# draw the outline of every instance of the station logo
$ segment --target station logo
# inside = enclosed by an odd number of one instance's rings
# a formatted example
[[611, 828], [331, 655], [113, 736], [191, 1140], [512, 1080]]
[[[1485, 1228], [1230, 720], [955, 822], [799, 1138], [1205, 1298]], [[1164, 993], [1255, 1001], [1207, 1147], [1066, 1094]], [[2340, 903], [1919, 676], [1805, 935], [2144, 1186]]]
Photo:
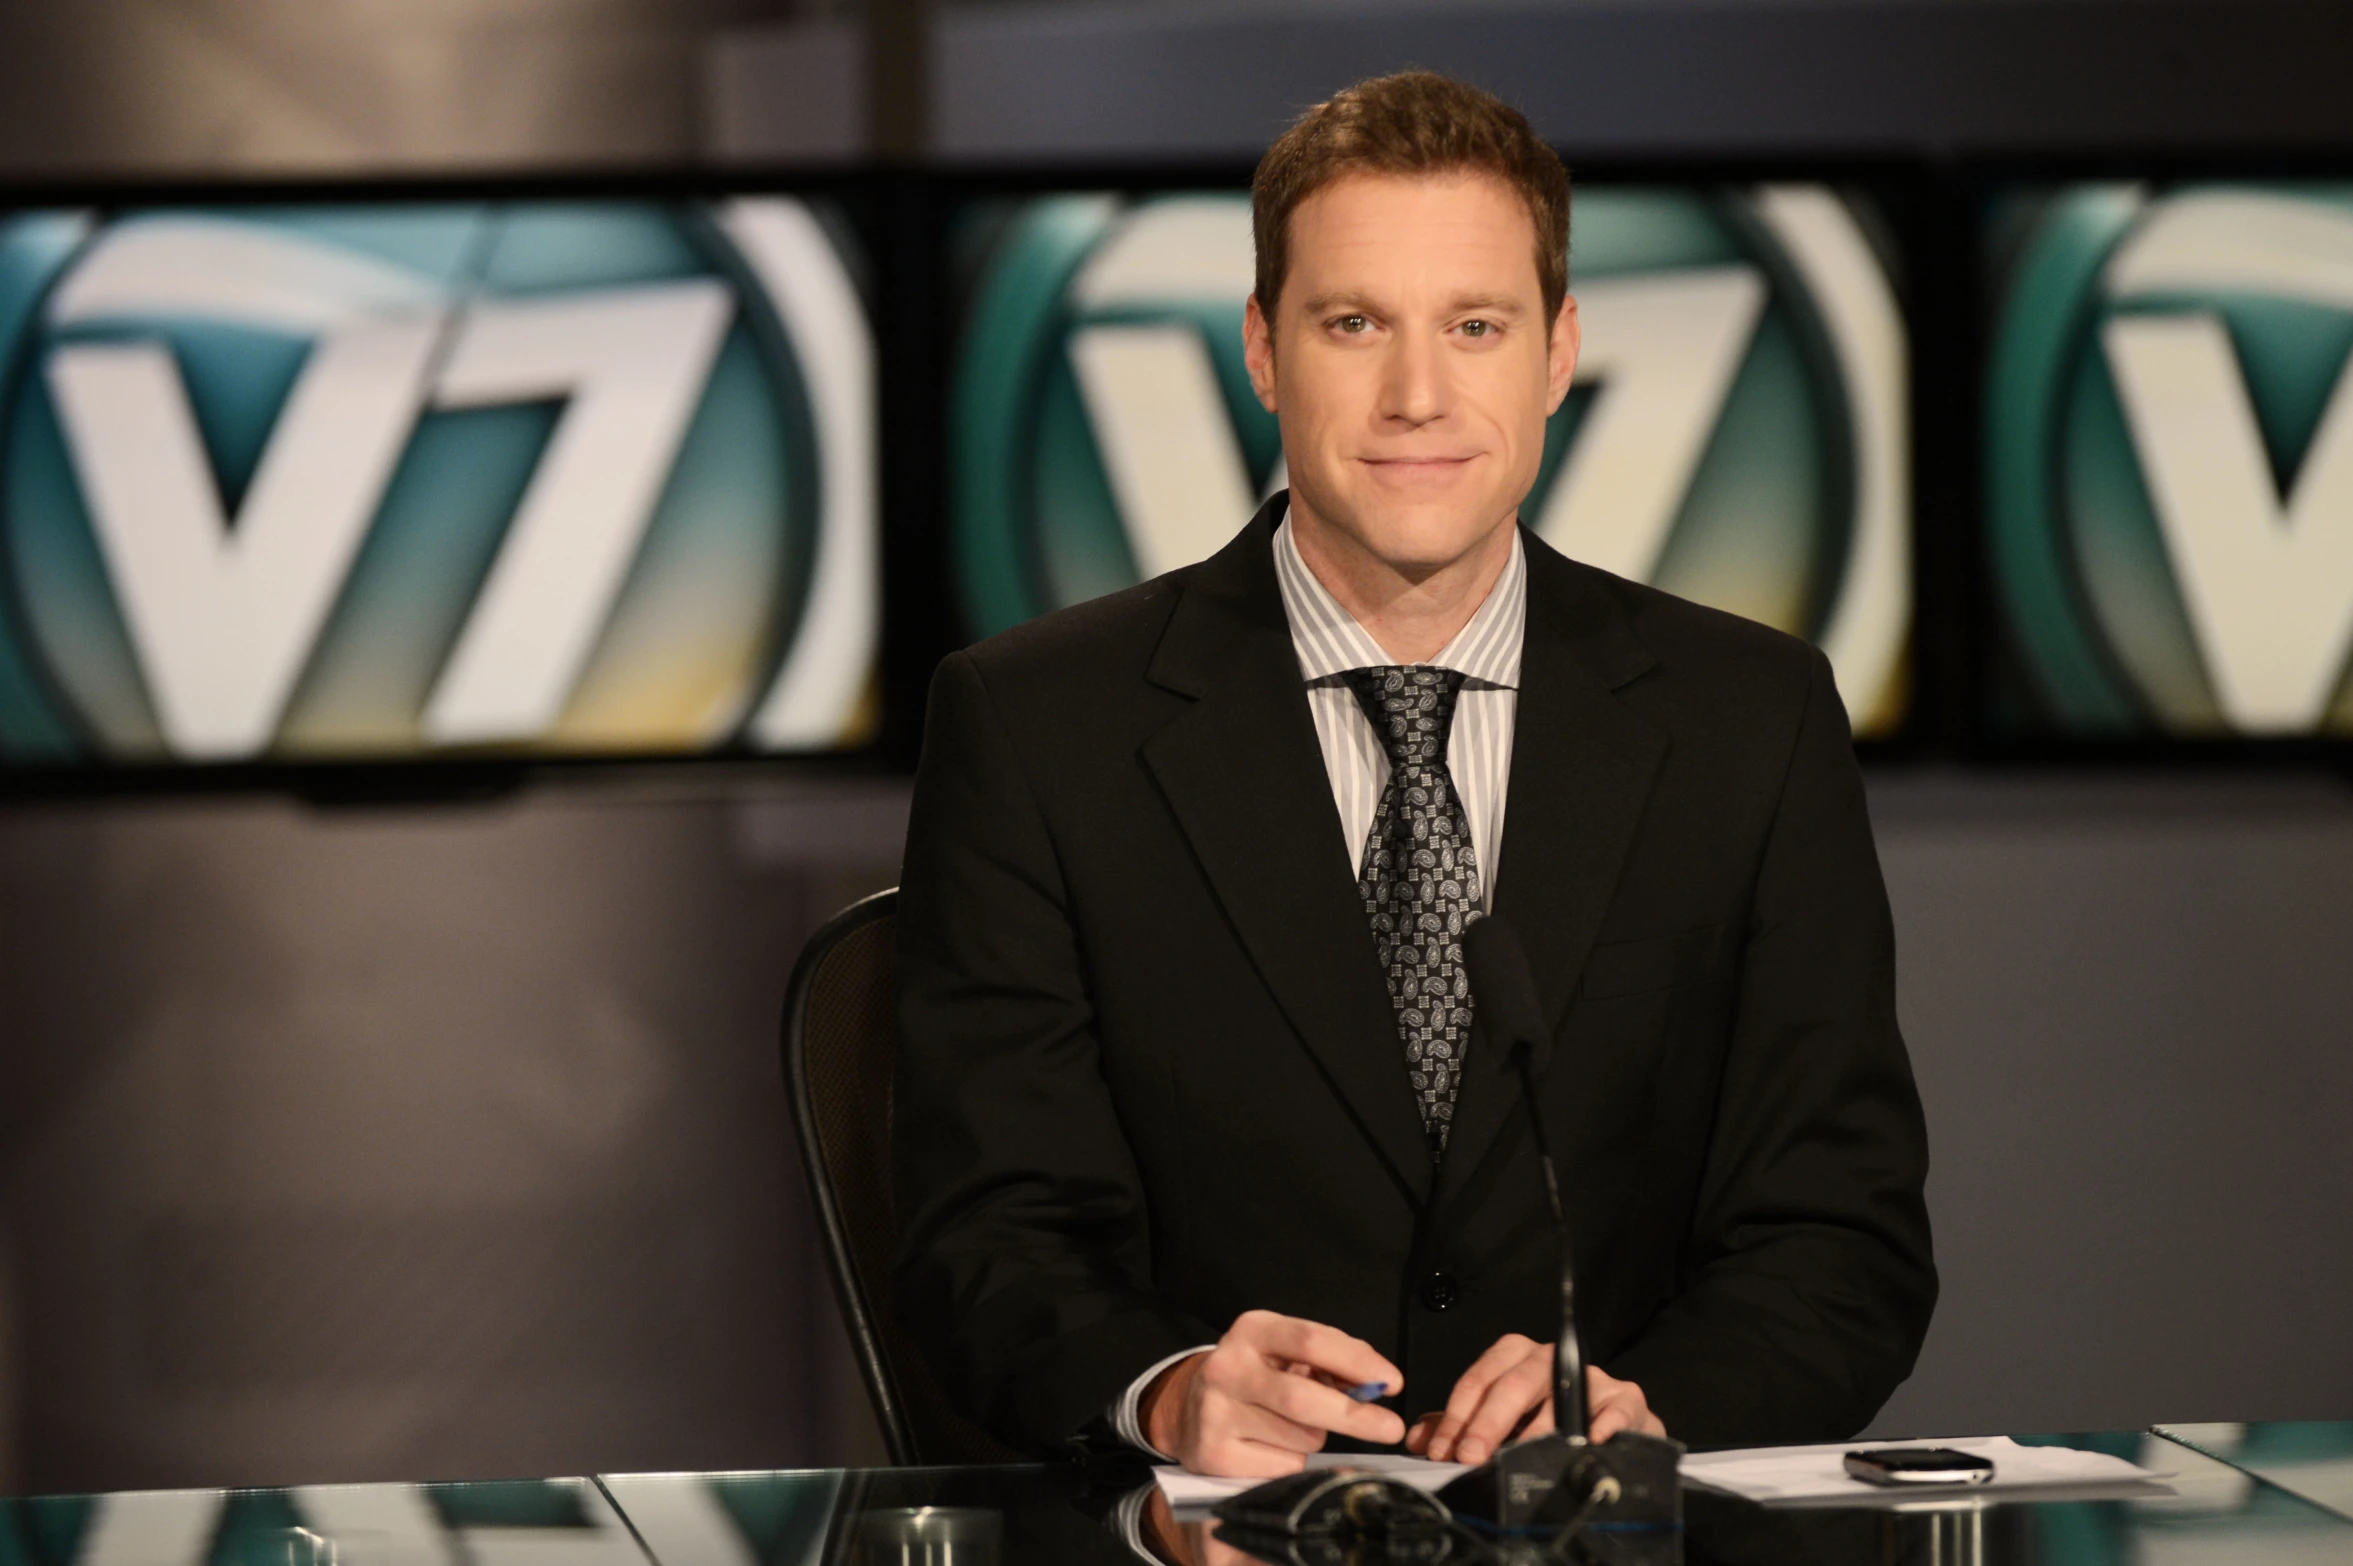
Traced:
[[[1548, 430], [1543, 470], [1522, 514], [1542, 537], [1573, 557], [1813, 639], [1828, 654], [1859, 733], [1887, 733], [1901, 721], [1911, 602], [1906, 337], [1888, 274], [1852, 207], [1822, 186], [1777, 186], [1731, 192], [1683, 187], [1592, 187], [1576, 195], [1572, 271], [1585, 339], [1575, 386]], [[1284, 477], [1278, 428], [1250, 391], [1240, 335], [1254, 270], [1247, 197], [1224, 192], [1140, 197], [1071, 194], [967, 211], [963, 239], [973, 255], [953, 403], [955, 529], [964, 602], [975, 629], [986, 634], [1200, 559], [1222, 546]]]
[[870, 706], [877, 620], [873, 359], [865, 312], [828, 228], [798, 201], [764, 198], [681, 205], [601, 201], [31, 213], [0, 225], [0, 745], [11, 761], [380, 758], [449, 753], [651, 753], [829, 748], [860, 739]]
[[2016, 641], [2051, 722], [2069, 733], [2289, 736], [2353, 731], [2353, 361], [2353, 187], [2236, 185], [2162, 189], [2094, 184], [2015, 196], [1989, 233], [2012, 239], [1987, 384], [1988, 496], [1995, 571]]

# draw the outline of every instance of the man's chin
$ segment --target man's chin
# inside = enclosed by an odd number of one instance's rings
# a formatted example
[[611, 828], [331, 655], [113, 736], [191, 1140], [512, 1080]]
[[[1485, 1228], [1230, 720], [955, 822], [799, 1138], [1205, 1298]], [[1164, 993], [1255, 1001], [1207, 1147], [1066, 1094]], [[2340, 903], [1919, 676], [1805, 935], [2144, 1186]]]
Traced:
[[1477, 548], [1513, 510], [1498, 504], [1495, 496], [1484, 494], [1406, 497], [1377, 494], [1360, 496], [1347, 531], [1388, 566], [1410, 577], [1421, 577], [1452, 565]]

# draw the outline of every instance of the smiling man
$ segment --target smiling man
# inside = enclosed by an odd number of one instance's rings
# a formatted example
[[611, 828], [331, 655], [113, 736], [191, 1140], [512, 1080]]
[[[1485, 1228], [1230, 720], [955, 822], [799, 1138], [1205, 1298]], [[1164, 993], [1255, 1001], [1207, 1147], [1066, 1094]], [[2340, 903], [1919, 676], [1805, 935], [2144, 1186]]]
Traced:
[[1577, 357], [1565, 169], [1516, 112], [1475, 88], [1420, 72], [1366, 82], [1311, 110], [1266, 153], [1253, 186], [1257, 276], [1244, 330], [1254, 388], [1279, 421], [1291, 484], [1212, 559], [951, 656], [936, 677], [905, 867], [898, 953], [902, 1033], [895, 1166], [901, 1228], [900, 1307], [953, 1398], [1008, 1440], [1035, 1449], [1108, 1436], [1217, 1474], [1276, 1475], [1333, 1439], [1478, 1462], [1511, 1437], [1547, 1430], [1558, 1244], [1505, 1065], [1479, 1036], [1459, 936], [1478, 917], [1506, 918], [1528, 949], [1556, 1049], [1538, 1103], [1563, 1162], [1596, 1438], [1628, 1426], [1703, 1443], [1844, 1438], [1863, 1426], [1910, 1369], [1933, 1305], [1922, 1116], [1894, 1014], [1890, 921], [1844, 715], [1824, 659], [1800, 642], [1569, 562], [1518, 525]]

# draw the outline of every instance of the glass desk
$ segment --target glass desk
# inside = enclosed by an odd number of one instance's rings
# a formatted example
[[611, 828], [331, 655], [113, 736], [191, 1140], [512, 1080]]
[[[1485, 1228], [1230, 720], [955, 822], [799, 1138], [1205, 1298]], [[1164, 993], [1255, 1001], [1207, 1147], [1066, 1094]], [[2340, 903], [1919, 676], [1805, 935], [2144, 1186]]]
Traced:
[[[1240, 1566], [1246, 1559], [1215, 1541], [1210, 1524], [1178, 1523], [1152, 1504], [1147, 1475], [1135, 1467], [1036, 1467], [603, 1476], [523, 1482], [326, 1486], [264, 1491], [171, 1491], [0, 1501], [0, 1566], [862, 1566], [866, 1562], [935, 1566], [1137, 1566], [1139, 1559], [1183, 1566]], [[2165, 1566], [2212, 1561], [2278, 1566], [2353, 1562], [2353, 1424], [2181, 1427], [2047, 1439], [2105, 1450], [2171, 1473], [2170, 1494], [2101, 1499], [1910, 1498], [1867, 1507], [1766, 1508], [1696, 1490], [1687, 1491], [1686, 1559], [1694, 1566], [2013, 1566]], [[941, 1507], [961, 1543], [947, 1556], [906, 1541], [908, 1510]]]
[[2160, 1433], [2353, 1521], [2353, 1421], [2255, 1425], [2231, 1424], [2168, 1425], [2157, 1427]]

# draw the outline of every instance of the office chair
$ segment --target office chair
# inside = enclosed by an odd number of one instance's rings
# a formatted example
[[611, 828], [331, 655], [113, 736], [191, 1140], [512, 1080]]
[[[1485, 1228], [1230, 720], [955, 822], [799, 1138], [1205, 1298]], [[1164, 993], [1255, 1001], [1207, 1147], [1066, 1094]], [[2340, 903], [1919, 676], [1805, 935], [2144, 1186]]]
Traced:
[[952, 1408], [894, 1311], [891, 1265], [897, 1234], [890, 1190], [890, 1150], [896, 1057], [892, 953], [897, 891], [891, 888], [863, 899], [828, 921], [807, 942], [790, 979], [783, 1016], [783, 1068], [835, 1291], [891, 1461], [900, 1466], [1032, 1461], [1004, 1445]]

